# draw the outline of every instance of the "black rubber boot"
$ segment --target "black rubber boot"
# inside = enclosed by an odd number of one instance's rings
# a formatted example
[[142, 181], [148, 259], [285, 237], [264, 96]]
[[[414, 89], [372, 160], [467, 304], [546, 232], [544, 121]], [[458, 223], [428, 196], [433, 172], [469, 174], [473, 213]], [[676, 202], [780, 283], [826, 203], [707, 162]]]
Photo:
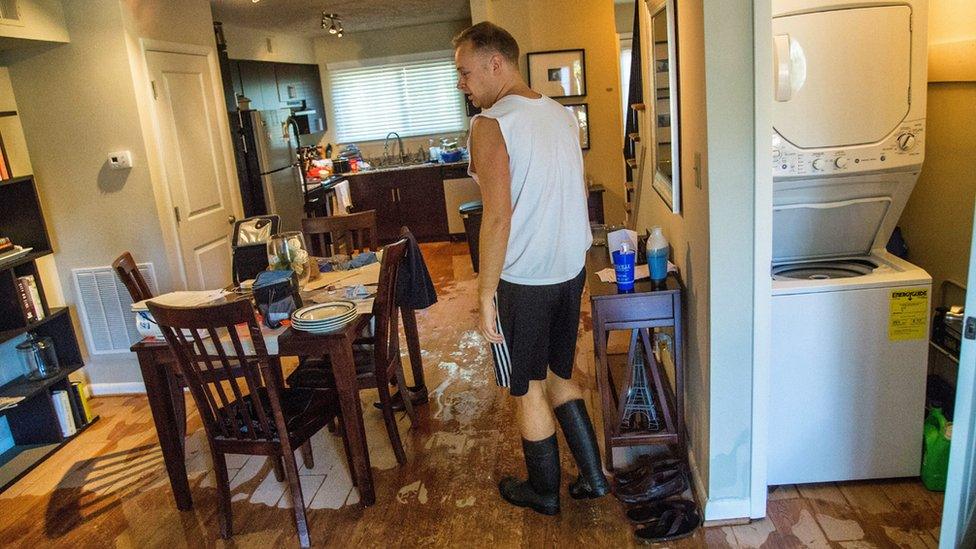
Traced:
[[541, 514], [556, 515], [559, 511], [560, 467], [556, 434], [539, 441], [522, 440], [523, 450], [529, 479], [524, 481], [511, 477], [503, 478], [499, 483], [499, 492], [506, 501], [516, 506], [527, 507]]
[[577, 399], [565, 403], [555, 408], [555, 413], [579, 469], [579, 475], [576, 481], [572, 482], [569, 487], [570, 496], [576, 499], [598, 498], [610, 492], [610, 485], [602, 469], [599, 450], [592, 424], [590, 420], [583, 399]]

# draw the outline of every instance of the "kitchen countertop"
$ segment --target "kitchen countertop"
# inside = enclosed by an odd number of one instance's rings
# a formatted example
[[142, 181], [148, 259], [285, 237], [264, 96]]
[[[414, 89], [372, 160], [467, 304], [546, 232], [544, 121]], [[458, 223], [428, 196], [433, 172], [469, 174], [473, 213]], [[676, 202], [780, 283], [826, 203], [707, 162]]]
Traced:
[[468, 160], [457, 161], [459, 162], [445, 163], [422, 163], [406, 165], [393, 166], [364, 170], [342, 174], [343, 177], [354, 177], [359, 175], [381, 173], [393, 171], [418, 169], [421, 168], [427, 168], [450, 167], [468, 165]]

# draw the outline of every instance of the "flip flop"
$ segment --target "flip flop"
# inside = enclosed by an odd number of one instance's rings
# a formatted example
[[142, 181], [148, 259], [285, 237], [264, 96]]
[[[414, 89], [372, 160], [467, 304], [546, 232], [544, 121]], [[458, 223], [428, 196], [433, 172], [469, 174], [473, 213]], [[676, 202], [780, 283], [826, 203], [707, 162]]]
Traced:
[[622, 487], [643, 480], [652, 472], [673, 469], [683, 468], [684, 464], [683, 460], [668, 457], [654, 461], [648, 454], [644, 454], [637, 458], [638, 464], [632, 468], [614, 475], [613, 480], [615, 486]]
[[665, 498], [682, 493], [688, 486], [687, 478], [683, 471], [679, 468], [652, 472], [641, 481], [632, 483], [625, 486], [615, 488], [613, 492], [617, 499], [626, 504], [638, 504]]
[[665, 511], [673, 507], [675, 501], [684, 501], [682, 500], [662, 500], [645, 504], [641, 504], [630, 507], [626, 510], [626, 516], [631, 523], [637, 525], [646, 525], [650, 523], [658, 521]]
[[642, 544], [647, 544], [667, 542], [690, 536], [701, 524], [701, 516], [694, 502], [686, 500], [669, 500], [658, 504], [664, 509], [657, 518], [634, 532], [635, 541]]

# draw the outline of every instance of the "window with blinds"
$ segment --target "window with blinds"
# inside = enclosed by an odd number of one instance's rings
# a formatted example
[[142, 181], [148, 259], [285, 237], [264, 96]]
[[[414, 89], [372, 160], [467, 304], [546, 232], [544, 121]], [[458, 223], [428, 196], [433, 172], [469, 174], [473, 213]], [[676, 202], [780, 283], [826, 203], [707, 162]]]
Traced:
[[341, 143], [384, 139], [389, 132], [395, 131], [402, 137], [460, 131], [464, 129], [466, 118], [463, 96], [456, 88], [457, 77], [452, 57], [442, 58], [348, 68], [330, 69], [329, 74], [336, 129], [336, 140]]

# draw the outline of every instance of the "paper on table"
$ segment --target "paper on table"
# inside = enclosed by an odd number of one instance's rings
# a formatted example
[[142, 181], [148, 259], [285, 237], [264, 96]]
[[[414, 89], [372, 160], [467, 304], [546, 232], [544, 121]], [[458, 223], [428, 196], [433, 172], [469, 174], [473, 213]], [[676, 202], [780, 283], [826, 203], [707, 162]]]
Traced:
[[361, 284], [375, 284], [379, 277], [380, 263], [376, 262], [359, 268], [345, 271], [337, 271], [321, 273], [317, 279], [310, 281], [304, 286], [303, 290], [307, 292], [333, 285], [337, 285], [340, 281], [342, 286], [353, 286]]
[[229, 291], [222, 289], [217, 290], [191, 291], [177, 291], [164, 294], [135, 303], [131, 307], [131, 311], [143, 311], [147, 310], [146, 302], [149, 301], [163, 305], [174, 307], [192, 307], [204, 305], [212, 303], [229, 294]]
[[631, 250], [637, 250], [638, 242], [637, 232], [627, 229], [622, 229], [620, 230], [611, 232], [607, 234], [607, 244], [608, 254], [619, 250], [621, 243], [628, 242]]
[[[611, 266], [596, 273], [602, 282], [609, 283], [616, 283], [615, 270]], [[649, 278], [649, 265], [645, 264], [635, 266], [635, 280], [639, 280]], [[677, 273], [677, 267], [669, 261], [668, 264], [668, 272], [673, 272]]]

